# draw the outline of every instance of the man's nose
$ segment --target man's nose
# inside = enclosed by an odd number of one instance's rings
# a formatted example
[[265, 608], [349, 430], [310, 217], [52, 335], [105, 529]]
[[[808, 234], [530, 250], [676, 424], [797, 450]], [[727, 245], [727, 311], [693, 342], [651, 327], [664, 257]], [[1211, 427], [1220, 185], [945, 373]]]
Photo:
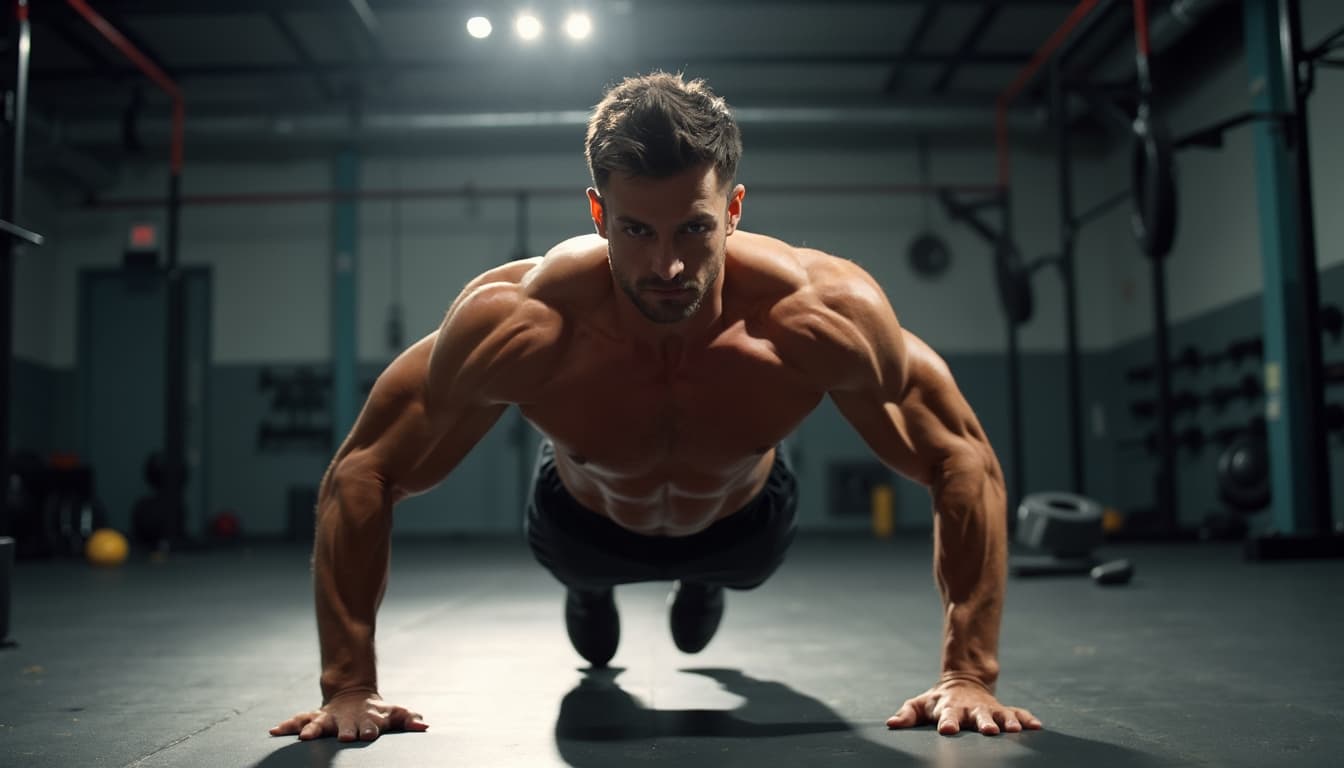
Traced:
[[676, 254], [671, 247], [662, 247], [656, 254], [653, 261], [653, 271], [661, 280], [671, 281], [684, 271], [685, 266], [683, 261]]

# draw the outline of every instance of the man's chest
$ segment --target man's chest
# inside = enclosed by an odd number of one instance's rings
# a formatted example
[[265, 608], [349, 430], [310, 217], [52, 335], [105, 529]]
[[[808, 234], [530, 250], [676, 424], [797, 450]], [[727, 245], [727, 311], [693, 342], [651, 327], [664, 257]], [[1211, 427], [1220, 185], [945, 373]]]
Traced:
[[625, 472], [670, 459], [683, 464], [720, 467], [771, 447], [787, 436], [818, 403], [823, 394], [780, 357], [770, 342], [740, 333], [722, 337], [706, 347], [668, 360], [654, 354], [632, 354], [632, 350], [614, 345], [593, 344], [576, 350], [539, 386], [536, 396], [521, 407], [525, 416], [553, 441], [583, 461]]

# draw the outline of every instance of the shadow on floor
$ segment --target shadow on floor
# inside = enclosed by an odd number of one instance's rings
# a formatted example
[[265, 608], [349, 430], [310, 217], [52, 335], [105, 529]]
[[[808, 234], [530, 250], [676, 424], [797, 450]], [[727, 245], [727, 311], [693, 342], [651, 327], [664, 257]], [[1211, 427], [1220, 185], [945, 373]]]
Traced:
[[735, 710], [663, 710], [646, 708], [616, 682], [623, 669], [589, 670], [583, 680], [563, 699], [555, 731], [558, 750], [569, 765], [590, 768], [629, 765], [650, 760], [706, 768], [734, 765], [831, 765], [836, 763], [879, 764], [886, 766], [918, 765], [920, 761], [901, 751], [881, 747], [862, 739], [851, 725], [823, 703], [777, 682], [758, 680], [734, 669], [689, 669], [683, 671], [708, 677], [747, 701]]
[[[577, 768], [605, 768], [653, 761], [702, 768], [753, 765], [787, 766], [878, 765], [889, 767], [925, 765], [948, 766], [1075, 765], [1090, 768], [1153, 768], [1176, 765], [1175, 761], [1131, 749], [1047, 731], [996, 737], [1030, 749], [1033, 754], [1008, 756], [991, 747], [988, 752], [958, 741], [987, 738], [973, 731], [937, 739], [932, 754], [927, 754], [928, 739], [907, 743], [923, 755], [873, 743], [823, 702], [777, 682], [757, 679], [733, 669], [687, 669], [682, 671], [712, 678], [726, 690], [747, 700], [735, 710], [663, 710], [646, 708], [615, 681], [624, 669], [587, 670], [584, 679], [563, 698], [555, 731], [558, 751], [568, 764]], [[932, 726], [914, 730], [932, 732]]]
[[1200, 760], [1183, 760], [1177, 757], [1157, 755], [1113, 744], [1090, 740], [1047, 730], [1043, 730], [1022, 737], [1019, 743], [1031, 749], [1036, 754], [1028, 756], [1020, 756], [1008, 762], [1007, 766], [1085, 766], [1089, 768], [1174, 768], [1178, 766], [1205, 765]]
[[[252, 768], [329, 768], [335, 763], [337, 755], [344, 750], [369, 748], [377, 742], [356, 742], [342, 743], [333, 738], [325, 738], [308, 741], [298, 741], [296, 737], [275, 737], [293, 741], [272, 753], [260, 762], [255, 764]], [[380, 738], [386, 738], [397, 734], [387, 734]]]

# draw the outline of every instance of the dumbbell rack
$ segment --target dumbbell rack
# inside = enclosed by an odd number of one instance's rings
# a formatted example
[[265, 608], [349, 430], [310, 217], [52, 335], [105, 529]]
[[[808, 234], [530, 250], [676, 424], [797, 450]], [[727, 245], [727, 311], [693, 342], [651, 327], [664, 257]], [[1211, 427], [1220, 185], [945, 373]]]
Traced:
[[[1248, 406], [1258, 406], [1264, 393], [1258, 378], [1249, 372], [1237, 378], [1199, 390], [1188, 382], [1169, 391], [1168, 401], [1164, 404], [1158, 399], [1138, 399], [1129, 401], [1129, 414], [1137, 422], [1144, 422], [1160, 416], [1165, 408], [1173, 422], [1184, 419], [1206, 407], [1223, 414], [1231, 402], [1241, 400]], [[1246, 338], [1234, 340], [1221, 350], [1208, 352], [1191, 345], [1184, 346], [1167, 364], [1168, 372], [1197, 373], [1220, 369], [1229, 363], [1234, 374], [1248, 364], [1257, 364], [1263, 353], [1259, 339]], [[1164, 477], [1176, 478], [1175, 460], [1178, 454], [1200, 455], [1210, 443], [1225, 447], [1256, 426], [1255, 418], [1247, 422], [1229, 423], [1207, 432], [1196, 424], [1173, 424], [1171, 429], [1172, 457], [1171, 465], [1162, 462], [1157, 471], [1155, 486], [1161, 499], [1161, 483]], [[1170, 523], [1163, 531], [1126, 531], [1119, 536], [1134, 538], [1167, 538], [1189, 538], [1193, 530], [1176, 525], [1177, 510], [1173, 508], [1165, 517]], [[1122, 447], [1142, 447], [1145, 453], [1162, 457], [1161, 430], [1155, 430], [1136, 438], [1120, 440]], [[1137, 366], [1126, 371], [1126, 380], [1132, 385], [1140, 385], [1151, 381], [1159, 373], [1154, 366]], [[1174, 488], [1170, 497], [1174, 502], [1176, 495]]]

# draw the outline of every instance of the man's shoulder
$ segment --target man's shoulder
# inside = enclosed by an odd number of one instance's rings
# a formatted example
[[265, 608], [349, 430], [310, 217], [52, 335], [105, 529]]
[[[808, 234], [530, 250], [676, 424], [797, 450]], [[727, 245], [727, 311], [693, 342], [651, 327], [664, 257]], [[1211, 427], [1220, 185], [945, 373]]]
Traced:
[[762, 300], [771, 313], [782, 319], [820, 312], [846, 311], [855, 299], [880, 297], [883, 293], [874, 279], [857, 263], [814, 248], [793, 245], [769, 236], [740, 232], [733, 236], [735, 248], [730, 249], [733, 289], [741, 295], [752, 295]]
[[581, 305], [611, 291], [602, 239], [593, 236], [571, 238], [555, 246], [543, 256], [517, 260], [490, 269], [470, 281], [450, 311], [449, 315], [464, 309], [484, 313], [496, 324], [521, 313], [528, 322], [535, 322], [541, 316], [550, 315], [559, 320], [567, 306]]
[[870, 362], [876, 328], [882, 324], [881, 317], [891, 312], [884, 292], [867, 271], [852, 261], [812, 248], [792, 246], [777, 240], [755, 236], [741, 248], [743, 265], [761, 286], [773, 285], [773, 296], [760, 304], [761, 328], [785, 360], [827, 388], [841, 385]]

